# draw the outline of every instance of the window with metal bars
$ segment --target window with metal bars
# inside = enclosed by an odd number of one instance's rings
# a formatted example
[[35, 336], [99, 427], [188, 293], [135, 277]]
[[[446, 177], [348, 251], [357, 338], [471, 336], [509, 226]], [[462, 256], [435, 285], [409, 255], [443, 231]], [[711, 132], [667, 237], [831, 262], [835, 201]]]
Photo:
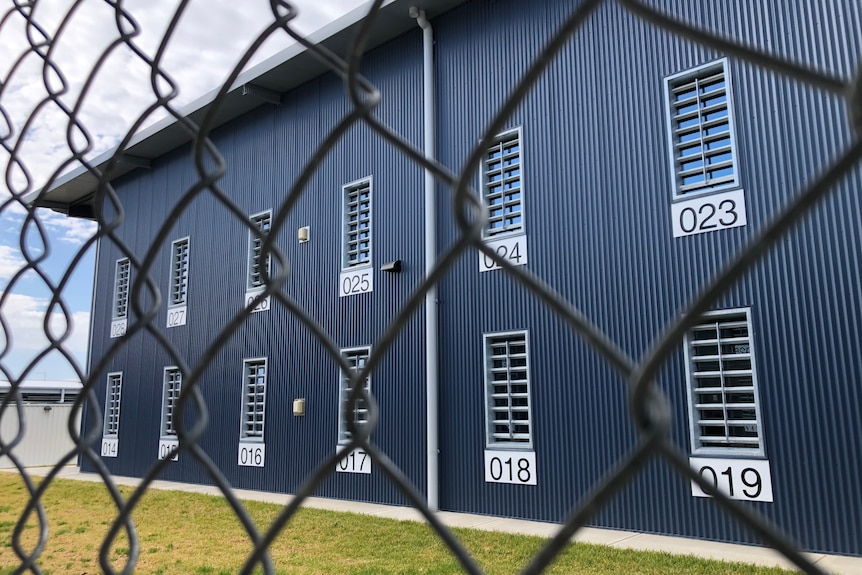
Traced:
[[112, 319], [122, 319], [127, 318], [128, 312], [128, 302], [130, 279], [130, 262], [128, 258], [123, 258], [116, 261], [113, 304], [112, 313]]
[[491, 334], [485, 335], [485, 376], [487, 439], [487, 445], [497, 447], [513, 446], [530, 447], [532, 443], [528, 349], [528, 340], [526, 331], [513, 333]]
[[371, 205], [372, 183], [371, 177], [343, 186], [343, 215], [344, 221], [343, 244], [343, 268], [366, 266], [372, 264], [372, 214]]
[[176, 405], [180, 395], [182, 382], [182, 375], [180, 371], [177, 367], [166, 367], [164, 371], [163, 394], [161, 429], [161, 438], [168, 438], [177, 436], [175, 426]]
[[267, 274], [271, 273], [270, 262], [270, 257], [268, 256], [262, 261], [262, 249], [265, 237], [269, 231], [271, 226], [271, 210], [250, 217], [251, 225], [262, 233], [260, 237], [250, 230], [249, 235], [248, 269], [247, 278], [247, 288], [251, 289], [263, 287], [264, 283], [264, 269]]
[[739, 185], [734, 138], [730, 79], [726, 60], [721, 60], [671, 77], [666, 80], [666, 92], [670, 139], [670, 157], [676, 197], [734, 187]]
[[240, 434], [241, 440], [263, 442], [264, 436], [267, 372], [267, 358], [256, 358], [244, 360], [243, 365], [243, 379], [242, 420]]
[[763, 455], [764, 451], [749, 310], [744, 309], [711, 312], [686, 335], [685, 350], [689, 392], [692, 447], [694, 453], [719, 453], [753, 455]]
[[488, 221], [485, 233], [486, 237], [523, 230], [522, 148], [521, 143], [521, 129], [517, 128], [498, 135], [487, 151], [484, 162], [484, 197], [488, 215]]
[[103, 433], [103, 437], [110, 438], [115, 438], [118, 436], [119, 426], [121, 395], [122, 385], [122, 372], [108, 373], [107, 380], [106, 397], [104, 414]]
[[[365, 367], [370, 354], [369, 347], [342, 350], [342, 356], [349, 365], [351, 370], [349, 374], [342, 371], [339, 378], [339, 423], [338, 444], [346, 444], [351, 440], [352, 436], [347, 424], [349, 418], [359, 426], [368, 421], [368, 406], [366, 400], [361, 398], [350, 406], [348, 401], [351, 390], [351, 376]], [[361, 382], [366, 393], [370, 393], [370, 377], [367, 377]]]
[[174, 241], [172, 245], [170, 288], [170, 305], [173, 306], [183, 305], [187, 303], [189, 272], [189, 246], [190, 242], [188, 237]]

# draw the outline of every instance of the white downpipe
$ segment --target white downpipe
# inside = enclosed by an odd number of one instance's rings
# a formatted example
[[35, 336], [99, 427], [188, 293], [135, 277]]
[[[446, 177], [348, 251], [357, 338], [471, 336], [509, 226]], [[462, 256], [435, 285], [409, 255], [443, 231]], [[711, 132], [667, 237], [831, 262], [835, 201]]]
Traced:
[[[439, 510], [439, 459], [438, 436], [438, 334], [437, 289], [436, 284], [430, 287], [425, 297], [426, 345], [426, 409], [427, 431], [426, 443], [427, 491], [427, 504], [432, 511]], [[435, 115], [433, 61], [433, 30], [424, 11], [412, 6], [409, 11], [410, 17], [415, 18], [423, 31], [423, 82], [424, 86], [423, 105], [424, 131], [424, 149], [426, 159], [435, 160]], [[435, 180], [431, 171], [426, 169], [425, 174], [424, 197], [425, 219], [424, 223], [425, 241], [425, 267], [426, 277], [431, 274], [436, 262], [437, 249]]]

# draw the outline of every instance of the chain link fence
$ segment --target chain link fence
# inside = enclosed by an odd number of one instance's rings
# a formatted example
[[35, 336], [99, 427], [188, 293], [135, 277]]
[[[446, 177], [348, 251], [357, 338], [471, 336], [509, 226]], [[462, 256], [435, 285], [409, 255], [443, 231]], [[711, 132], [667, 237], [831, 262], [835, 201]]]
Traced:
[[[141, 30], [123, 1], [105, 0], [115, 14], [115, 38], [95, 61], [77, 99], [70, 102], [64, 71], [56, 65], [55, 42], [65, 29], [60, 24], [53, 37], [37, 18], [39, 1], [16, 0], [3, 16], [0, 29], [23, 26], [29, 46], [19, 51], [0, 88], [7, 193], [0, 212], [26, 212], [20, 232], [22, 265], [12, 273], [0, 303], [5, 348], [0, 352], [0, 367], [13, 386], [0, 407], [0, 416], [21, 418], [18, 436], [0, 444], [0, 453], [15, 462], [31, 496], [13, 533], [11, 545], [20, 563], [15, 572], [39, 572], [39, 559], [48, 539], [48, 527], [42, 496], [62, 467], [81, 456], [97, 469], [117, 508], [117, 516], [100, 550], [100, 563], [105, 572], [115, 572], [108, 558], [113, 542], [123, 534], [131, 547], [123, 573], [133, 572], [141, 547], [131, 515], [148, 488], [169, 462], [158, 461], [128, 498], [122, 496], [96, 451], [101, 425], [84, 437], [70, 423], [69, 432], [77, 446], [38, 484], [31, 478], [16, 456], [15, 448], [26, 430], [19, 384], [47, 354], [61, 354], [75, 369], [85, 385], [74, 409], [90, 411], [95, 421], [101, 421], [94, 381], [126, 341], [137, 332], [146, 331], [169, 351], [185, 377], [178, 412], [189, 402], [202, 415], [190, 429], [178, 425], [180, 454], [193, 458], [207, 472], [236, 513], [254, 548], [245, 563], [243, 574], [260, 565], [269, 574], [274, 568], [266, 550], [307, 498], [334, 471], [340, 455], [361, 447], [425, 518], [468, 573], [481, 573], [478, 565], [454, 535], [428, 507], [422, 494], [370, 439], [381, 413], [373, 397], [358, 383], [374, 371], [407, 320], [421, 308], [426, 294], [467, 251], [479, 250], [557, 313], [627, 381], [631, 419], [641, 433], [636, 449], [617, 463], [568, 515], [565, 523], [522, 572], [540, 574], [578, 531], [651, 460], [662, 459], [684, 477], [695, 482], [727, 512], [807, 573], [821, 572], [778, 527], [752, 509], [723, 495], [688, 466], [687, 454], [669, 440], [672, 413], [666, 397], [653, 380], [699, 317], [862, 159], [862, 83], [859, 78], [840, 78], [760, 51], [666, 15], [637, 0], [618, 1], [633, 16], [720, 52], [846, 98], [857, 137], [841, 156], [823, 168], [822, 175], [784, 205], [750, 243], [725, 264], [723, 271], [703, 286], [698, 296], [655, 338], [651, 350], [640, 359], [629, 357], [594, 324], [538, 277], [500, 257], [481, 240], [485, 214], [481, 195], [469, 185], [489, 144], [559, 52], [604, 0], [584, 0], [553, 36], [501, 106], [459, 173], [425, 158], [424, 154], [373, 115], [381, 94], [358, 71], [381, 0], [374, 1], [344, 57], [311, 42], [292, 25], [297, 11], [290, 3], [271, 0], [272, 20], [241, 58], [220, 89], [207, 115], [196, 124], [174, 107], [177, 85], [162, 67], [162, 57], [189, 2], [181, 1], [153, 57], [135, 43]], [[214, 127], [219, 106], [244, 67], [268, 38], [285, 33], [341, 76], [354, 109], [326, 136], [273, 215], [272, 228], [262, 244], [282, 272], [267, 279], [265, 290], [210, 343], [209, 356], [214, 357], [262, 299], [270, 296], [296, 316], [346, 374], [351, 371], [330, 335], [282, 290], [290, 265], [274, 242], [310, 179], [340, 137], [354, 125], [363, 124], [426, 170], [453, 195], [460, 239], [441, 254], [435, 266], [375, 343], [365, 368], [354, 374], [347, 409], [361, 401], [370, 406], [367, 426], [351, 424], [351, 443], [319, 465], [265, 532], [255, 525], [225, 478], [197, 442], [208, 426], [206, 405], [198, 385], [207, 358], [191, 366], [152, 323], [160, 307], [159, 290], [149, 275], [157, 252], [184, 209], [200, 194], [212, 194], [255, 234], [260, 233], [234, 201], [219, 188], [218, 181], [227, 167], [208, 135]], [[165, 111], [193, 135], [193, 160], [199, 167], [200, 178], [161, 225], [147, 254], [134, 253], [116, 232], [123, 219], [120, 199], [109, 182], [122, 154], [147, 118], [155, 111]], [[135, 310], [138, 318], [103, 357], [94, 358], [88, 374], [67, 349], [72, 315], [63, 295], [73, 271], [96, 241], [116, 243], [138, 272], [131, 300], [136, 307], [144, 290], [153, 295], [153, 307]], [[89, 95], [91, 83], [113, 50], [125, 49], [151, 73], [152, 104], [134, 121], [105, 168], [99, 169], [89, 160], [94, 141], [81, 117], [79, 103]], [[85, 242], [61, 279], [55, 280], [44, 269], [45, 254], [26, 249], [27, 235], [37, 233], [47, 245], [47, 229], [34, 205], [64, 170], [83, 165], [99, 182], [95, 204], [98, 231]], [[49, 343], [17, 378], [7, 366], [9, 346], [16, 336], [16, 326], [7, 321], [11, 288], [26, 273], [36, 273], [51, 291], [49, 312], [65, 317], [66, 330], [52, 329], [46, 312], [44, 331]], [[70, 154], [44, 187], [36, 182], [23, 156], [29, 130], [39, 110], [47, 105], [61, 110], [67, 125], [64, 143]], [[18, 64], [32, 57], [42, 62], [45, 97], [27, 119], [14, 118], [3, 101]], [[20, 542], [26, 521], [35, 514], [39, 524], [39, 543], [28, 552]], [[118, 217], [108, 218], [99, 206], [115, 205]], [[70, 20], [81, 1], [71, 6], [63, 22]]]

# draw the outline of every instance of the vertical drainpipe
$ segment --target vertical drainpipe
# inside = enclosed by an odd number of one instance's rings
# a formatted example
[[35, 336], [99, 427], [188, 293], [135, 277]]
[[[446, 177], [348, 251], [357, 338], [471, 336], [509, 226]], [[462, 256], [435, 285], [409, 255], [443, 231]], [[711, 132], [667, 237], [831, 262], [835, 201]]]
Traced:
[[[426, 343], [426, 410], [427, 430], [426, 434], [427, 504], [432, 511], [437, 511], [439, 507], [438, 436], [438, 336], [437, 287], [435, 283], [427, 292], [425, 298]], [[414, 6], [409, 9], [409, 14], [423, 30], [423, 93], [424, 149], [426, 159], [430, 161], [435, 159], [435, 121], [433, 59], [433, 30], [430, 23], [426, 18], [425, 12]], [[425, 267], [426, 277], [431, 273], [435, 265], [437, 248], [435, 180], [432, 173], [426, 169], [425, 174], [424, 197], [425, 219], [424, 225], [425, 239]]]

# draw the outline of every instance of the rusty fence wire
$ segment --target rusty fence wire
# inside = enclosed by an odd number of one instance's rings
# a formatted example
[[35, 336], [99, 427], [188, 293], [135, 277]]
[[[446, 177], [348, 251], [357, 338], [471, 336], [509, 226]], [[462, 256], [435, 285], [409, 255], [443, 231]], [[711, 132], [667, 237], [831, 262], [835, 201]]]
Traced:
[[[605, 0], [583, 0], [545, 46], [494, 116], [460, 172], [425, 159], [424, 154], [373, 115], [381, 94], [358, 72], [369, 34], [384, 0], [371, 3], [346, 56], [339, 55], [311, 42], [292, 25], [297, 9], [287, 1], [270, 0], [272, 19], [240, 59], [223, 84], [207, 114], [197, 124], [173, 107], [178, 85], [163, 69], [163, 57], [189, 1], [180, 1], [153, 57], [135, 43], [141, 30], [123, 0], [100, 0], [115, 12], [115, 37], [94, 62], [77, 98], [70, 101], [69, 88], [54, 52], [65, 25], [84, 0], [75, 1], [52, 36], [36, 19], [38, 1], [15, 0], [0, 21], [0, 31], [13, 26], [25, 29], [28, 44], [14, 54], [15, 60], [0, 85], [0, 139], [4, 152], [6, 193], [0, 212], [26, 212], [21, 229], [21, 266], [10, 279], [0, 300], [4, 345], [0, 352], [0, 368], [13, 385], [0, 406], [0, 418], [21, 418], [18, 436], [0, 444], [0, 454], [13, 460], [31, 495], [13, 532], [11, 545], [20, 562], [16, 571], [40, 573], [39, 558], [47, 542], [48, 528], [42, 496], [63, 466], [81, 456], [97, 470], [117, 507], [117, 516], [98, 554], [103, 571], [116, 573], [108, 558], [113, 542], [122, 535], [128, 539], [129, 555], [122, 572], [133, 572], [141, 548], [131, 516], [136, 505], [167, 464], [167, 458], [153, 466], [130, 496], [123, 497], [93, 447], [100, 437], [101, 425], [82, 438], [70, 420], [69, 431], [76, 445], [40, 483], [33, 482], [14, 451], [26, 429], [20, 383], [47, 354], [62, 354], [85, 384], [74, 410], [88, 409], [96, 421], [102, 421], [94, 381], [133, 334], [145, 330], [168, 351], [184, 377], [177, 411], [192, 403], [201, 415], [190, 429], [178, 425], [179, 453], [195, 460], [219, 488], [241, 522], [253, 546], [241, 572], [249, 573], [257, 566], [273, 573], [268, 547], [318, 485], [334, 470], [340, 455], [358, 447], [368, 451], [376, 465], [428, 521], [468, 573], [481, 573], [479, 566], [452, 533], [428, 507], [422, 494], [370, 439], [380, 414], [373, 396], [356, 384], [373, 372], [408, 319], [421, 308], [426, 293], [469, 250], [478, 249], [560, 316], [627, 381], [631, 419], [640, 433], [636, 448], [620, 461], [582, 499], [557, 532], [525, 568], [523, 573], [541, 573], [575, 534], [652, 459], [661, 459], [713, 496], [718, 505], [806, 573], [820, 572], [779, 528], [757, 512], [722, 494], [689, 467], [686, 453], [670, 441], [671, 412], [666, 397], [653, 379], [699, 317], [862, 158], [862, 85], [859, 78], [838, 78], [766, 53], [659, 12], [638, 0], [616, 0], [633, 16], [737, 59], [759, 66], [845, 98], [857, 136], [838, 158], [823, 168], [820, 176], [782, 207], [748, 245], [729, 260], [677, 317], [655, 336], [650, 350], [640, 359], [628, 356], [578, 309], [535, 275], [513, 266], [483, 243], [481, 233], [486, 217], [481, 196], [470, 184], [489, 144], [558, 53]], [[289, 264], [274, 242], [315, 171], [345, 131], [361, 123], [435, 177], [453, 196], [460, 239], [448, 248], [376, 342], [365, 367], [353, 375], [347, 409], [361, 400], [369, 406], [368, 424], [358, 428], [351, 422], [351, 443], [318, 465], [271, 525], [263, 532], [256, 526], [223, 475], [197, 442], [208, 426], [207, 407], [197, 384], [209, 357], [215, 356], [261, 300], [269, 295], [296, 316], [346, 374], [351, 371], [330, 335], [281, 289], [288, 275]], [[190, 366], [153, 323], [160, 306], [159, 290], [149, 274], [159, 249], [183, 211], [201, 194], [211, 194], [260, 238], [260, 231], [217, 183], [227, 167], [209, 137], [221, 103], [244, 67], [269, 37], [286, 33], [341, 77], [353, 108], [322, 141], [276, 211], [262, 250], [277, 262], [278, 275], [267, 278], [265, 291], [213, 338], [204, 359]], [[134, 134], [156, 111], [167, 112], [193, 136], [193, 158], [199, 177], [159, 228], [150, 249], [144, 255], [133, 252], [116, 232], [123, 220], [122, 205], [109, 180]], [[72, 315], [62, 295], [84, 255], [98, 240], [116, 243], [137, 272], [130, 299], [138, 318], [101, 358], [95, 358], [88, 373], [67, 349]], [[81, 117], [80, 104], [90, 93], [92, 82], [109, 55], [123, 48], [149, 70], [153, 100], [123, 137], [106, 167], [100, 170], [89, 161], [94, 139]], [[33, 204], [65, 171], [83, 165], [99, 182], [95, 204], [98, 231], [85, 242], [59, 281], [46, 272], [44, 261], [49, 248], [45, 225]], [[52, 293], [48, 311], [66, 318], [65, 331], [50, 327], [46, 312], [44, 331], [49, 343], [17, 379], [7, 367], [9, 348], [17, 329], [7, 319], [10, 292], [23, 275], [37, 273]], [[66, 159], [44, 184], [35, 181], [21, 151], [38, 112], [47, 106], [60, 110], [65, 120]], [[19, 64], [34, 57], [42, 63], [45, 95], [28, 118], [15, 118], [5, 106], [7, 90]], [[25, 525], [35, 514], [39, 527], [39, 543], [29, 551], [20, 543]], [[26, 234], [39, 234], [46, 250], [35, 254], [26, 248]], [[143, 294], [150, 293], [151, 308], [140, 308]], [[107, 217], [100, 206], [113, 205], [115, 217]]]

